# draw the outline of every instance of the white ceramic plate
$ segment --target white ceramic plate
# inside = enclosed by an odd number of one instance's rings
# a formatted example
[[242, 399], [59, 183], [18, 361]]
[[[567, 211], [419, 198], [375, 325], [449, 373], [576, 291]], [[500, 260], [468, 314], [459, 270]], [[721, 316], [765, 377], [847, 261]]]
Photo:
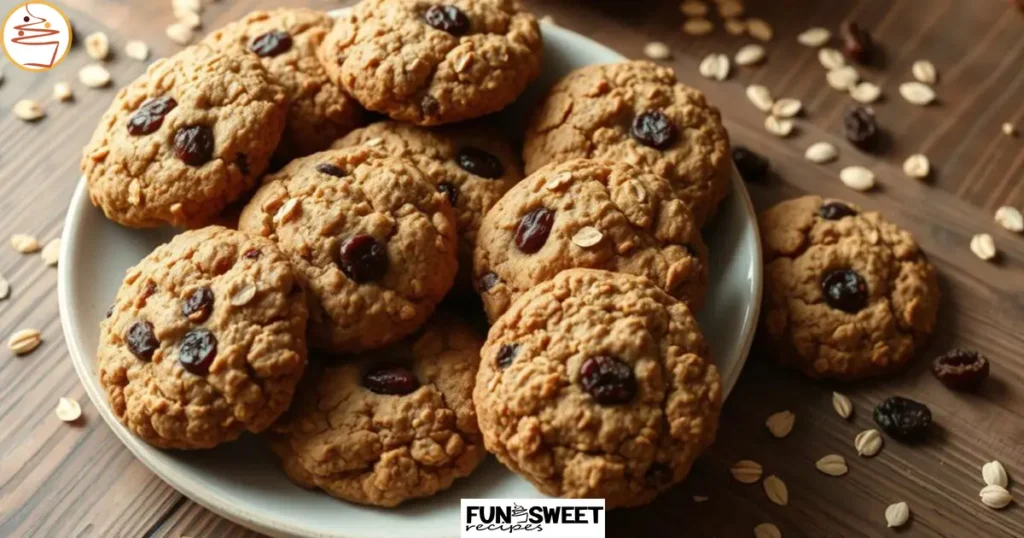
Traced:
[[[540, 496], [529, 483], [508, 471], [491, 458], [476, 473], [439, 495], [387, 510], [354, 505], [292, 485], [278, 468], [273, 456], [255, 435], [209, 451], [178, 452], [157, 450], [133, 436], [112, 415], [97, 378], [95, 359], [99, 324], [126, 271], [159, 244], [169, 239], [173, 231], [134, 231], [109, 222], [90, 204], [83, 178], [75, 192], [66, 218], [59, 271], [59, 298], [63, 330], [77, 372], [92, 402], [123, 443], [150, 469], [183, 494], [232, 521], [273, 536], [358, 538], [382, 535], [424, 538], [457, 536], [460, 498], [527, 498]], [[711, 290], [700, 320], [722, 374], [726, 395], [735, 384], [749, 351], [759, 311], [761, 291], [761, 253], [753, 208], [744, 186], [734, 172], [733, 189], [705, 234], [711, 253]], [[520, 106], [529, 106], [556, 80], [574, 68], [590, 64], [618, 62], [623, 56], [575, 33], [552, 25], [544, 25], [545, 55], [543, 76], [520, 101]], [[520, 109], [506, 116], [511, 123], [521, 122], [525, 115]]]

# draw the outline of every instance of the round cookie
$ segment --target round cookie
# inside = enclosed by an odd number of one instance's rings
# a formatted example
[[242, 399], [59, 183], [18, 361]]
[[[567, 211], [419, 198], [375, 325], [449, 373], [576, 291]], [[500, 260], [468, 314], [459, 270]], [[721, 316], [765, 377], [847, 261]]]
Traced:
[[474, 260], [474, 280], [490, 320], [496, 320], [520, 294], [566, 269], [575, 268], [601, 269], [644, 276], [695, 311], [703, 304], [708, 280], [707, 251], [689, 208], [675, 196], [666, 179], [625, 164], [576, 158], [565, 163], [546, 166], [512, 188], [485, 217], [478, 237]]
[[411, 161], [430, 178], [439, 191], [445, 193], [454, 209], [460, 241], [459, 248], [460, 282], [464, 282], [466, 290], [470, 289], [473, 249], [483, 217], [508, 189], [522, 179], [518, 157], [509, 143], [489, 127], [481, 124], [464, 124], [454, 127], [428, 129], [392, 121], [384, 121], [356, 130], [333, 144], [333, 149], [362, 145], [375, 148], [389, 155], [404, 158]]
[[268, 240], [213, 226], [183, 233], [153, 251], [128, 272], [101, 328], [98, 358], [100, 385], [106, 390], [113, 414], [132, 432], [155, 447], [185, 449], [210, 448], [238, 437], [244, 431], [259, 432], [265, 429], [287, 409], [306, 365], [305, 335], [307, 310], [303, 289], [285, 255]]
[[462, 322], [441, 314], [430, 321], [420, 334], [379, 351], [364, 354], [308, 376], [289, 413], [272, 429], [271, 444], [288, 476], [303, 487], [319, 488], [333, 496], [353, 502], [391, 507], [410, 499], [429, 496], [450, 487], [455, 479], [468, 476], [486, 456], [477, 424], [472, 395], [482, 341]]
[[493, 326], [482, 352], [474, 398], [485, 445], [503, 464], [531, 481], [544, 494], [575, 498], [605, 498], [608, 508], [646, 504], [662, 491], [686, 477], [695, 458], [715, 439], [723, 394], [717, 369], [709, 360], [707, 346], [690, 310], [643, 277], [588, 269], [570, 269], [528, 291]]
[[397, 120], [423, 125], [435, 125], [462, 121], [500, 110], [513, 101], [540, 72], [542, 38], [536, 18], [522, 8], [518, 0], [449, 0], [437, 3], [421, 0], [364, 0], [340, 17], [320, 48], [320, 57], [331, 78], [341, 85], [365, 107]]
[[589, 66], [573, 71], [553, 87], [532, 119], [525, 136], [524, 153], [527, 174], [531, 174], [546, 164], [584, 157], [628, 163], [656, 173], [668, 179], [679, 197], [686, 202], [701, 227], [709, 220], [728, 192], [732, 168], [728, 134], [722, 124], [718, 109], [709, 104], [701, 92], [678, 82], [672, 70], [646, 61], [631, 61], [616, 64]]
[[151, 64], [147, 72], [118, 93], [85, 149], [81, 167], [86, 178], [91, 201], [110, 219], [129, 227], [154, 227], [166, 224], [182, 227], [196, 227], [208, 223], [224, 208], [251, 188], [266, 168], [285, 124], [285, 95], [272, 81], [256, 56], [225, 54], [198, 45]]
[[907, 363], [931, 333], [935, 324], [940, 294], [936, 272], [910, 234], [889, 223], [876, 212], [864, 212], [849, 203], [812, 196], [806, 196], [783, 202], [763, 212], [759, 219], [765, 258], [765, 299], [762, 317], [766, 330], [779, 347], [777, 354], [781, 362], [796, 367], [811, 377], [851, 380], [892, 372]]
[[285, 130], [275, 153], [275, 160], [284, 163], [293, 158], [326, 149], [332, 140], [349, 132], [361, 122], [363, 113], [357, 102], [331, 81], [315, 53], [335, 21], [325, 12], [303, 8], [283, 8], [270, 11], [255, 11], [211, 34], [202, 42], [212, 48], [244, 50], [259, 56], [274, 82], [282, 87], [289, 101]]
[[324, 151], [295, 160], [277, 173], [268, 177], [239, 217], [239, 230], [271, 238], [289, 255], [307, 291], [310, 309], [309, 338], [312, 347], [339, 353], [352, 353], [376, 348], [416, 331], [451, 287], [457, 270], [457, 243], [453, 213], [447, 199], [411, 162], [385, 155], [367, 147]]

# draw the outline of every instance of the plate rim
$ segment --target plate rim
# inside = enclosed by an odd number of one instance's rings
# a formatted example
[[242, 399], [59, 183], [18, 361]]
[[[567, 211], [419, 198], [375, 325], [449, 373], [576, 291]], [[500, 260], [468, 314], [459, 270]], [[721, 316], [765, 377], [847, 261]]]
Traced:
[[[94, 407], [123, 445], [148, 469], [179, 493], [207, 509], [241, 526], [276, 537], [345, 538], [363, 538], [346, 532], [326, 534], [293, 526], [222, 498], [215, 488], [207, 487], [160, 461], [149, 458], [143, 451], [148, 448], [140, 443], [123, 427], [110, 410], [106, 395], [92, 379], [91, 362], [85, 358], [93, 356], [93, 350], [84, 349], [71, 319], [69, 282], [73, 279], [70, 264], [62, 263], [58, 265], [57, 293], [60, 318], [64, 339], [77, 375]], [[763, 293], [763, 267], [761, 263], [763, 249], [753, 202], [736, 169], [732, 166], [730, 196], [738, 196], [748, 215], [752, 216], [753, 236], [752, 270], [749, 277], [753, 290], [752, 304], [744, 312], [744, 340], [740, 347], [740, 357], [728, 372], [720, 372], [722, 385], [727, 388], [723, 391], [723, 403], [731, 393], [749, 357], [759, 320]], [[88, 199], [86, 178], [81, 175], [71, 199], [63, 225], [65, 240], [61, 242], [60, 260], [70, 260], [72, 251], [78, 242], [68, 232], [83, 233], [72, 227], [72, 223], [81, 219], [81, 212], [92, 209]], [[559, 38], [584, 44], [590, 48], [596, 48], [620, 61], [629, 60], [625, 56], [601, 43], [568, 29], [546, 22], [542, 22], [543, 31], [548, 34], [558, 34]], [[330, 13], [334, 16], [344, 10], [335, 10]]]

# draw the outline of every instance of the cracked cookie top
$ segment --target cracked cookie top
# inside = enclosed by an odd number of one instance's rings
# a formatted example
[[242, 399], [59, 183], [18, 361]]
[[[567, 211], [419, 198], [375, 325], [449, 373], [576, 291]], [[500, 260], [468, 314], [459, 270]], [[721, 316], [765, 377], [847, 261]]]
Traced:
[[287, 474], [300, 485], [319, 488], [336, 497], [363, 504], [393, 507], [408, 499], [432, 495], [451, 486], [454, 480], [469, 475], [485, 456], [472, 401], [472, 389], [478, 365], [481, 340], [465, 323], [444, 314], [433, 317], [420, 333], [387, 348], [355, 357], [307, 376], [292, 408], [272, 430], [271, 443]]
[[574, 498], [603, 497], [609, 507], [642, 505], [687, 475], [694, 460], [715, 438], [721, 404], [721, 385], [716, 367], [710, 362], [704, 338], [688, 308], [643, 277], [588, 269], [570, 269], [524, 293], [493, 326], [483, 349], [474, 398], [486, 447], [506, 466], [528, 479], [546, 494]]
[[544, 167], [511, 189], [484, 218], [477, 241], [473, 277], [490, 319], [496, 320], [520, 294], [566, 269], [575, 268], [602, 269], [644, 276], [695, 310], [702, 305], [707, 285], [707, 251], [689, 208], [675, 196], [666, 179], [626, 164], [577, 159]]
[[150, 254], [129, 271], [102, 326], [98, 352], [99, 378], [115, 415], [133, 433], [156, 447], [186, 449], [209, 448], [236, 438], [244, 431], [261, 432], [287, 409], [306, 364], [305, 333], [307, 314], [304, 292], [285, 255], [269, 241], [217, 226], [182, 233]]
[[371, 148], [357, 147], [316, 153], [293, 161], [279, 172], [269, 176], [240, 215], [239, 230], [270, 238], [290, 257], [308, 292], [310, 312], [309, 337], [311, 346], [333, 352], [350, 353], [376, 348], [416, 331], [452, 286], [457, 269], [455, 221], [449, 201], [412, 163], [377, 152]]
[[255, 11], [209, 35], [203, 42], [212, 48], [241, 50], [254, 54], [260, 58], [273, 81], [283, 88], [289, 101], [285, 130], [275, 154], [275, 159], [284, 163], [293, 158], [326, 149], [332, 140], [344, 135], [359, 124], [363, 115], [359, 104], [331, 80], [315, 53], [335, 21], [326, 13], [306, 8], [284, 8], [268, 11]]
[[386, 114], [394, 119], [421, 125], [434, 125], [465, 120], [500, 110], [513, 101], [539, 73], [542, 48], [542, 38], [536, 18], [523, 10], [518, 0], [448, 0], [443, 3], [421, 0], [364, 0], [338, 19], [320, 49], [320, 56], [331, 78], [346, 89], [366, 108]]
[[272, 80], [255, 55], [224, 54], [203, 46], [194, 46], [152, 64], [146, 73], [118, 92], [85, 149], [81, 167], [87, 181], [91, 201], [110, 219], [128, 227], [154, 227], [166, 224], [182, 227], [196, 227], [208, 223], [223, 209], [252, 187], [266, 168], [280, 137], [285, 121], [285, 94]]
[[732, 165], [729, 156], [729, 139], [718, 110], [707, 102], [703, 93], [678, 82], [672, 69], [646, 61], [630, 61], [621, 63], [583, 67], [569, 74], [554, 86], [533, 117], [526, 133], [523, 152], [527, 175], [547, 164], [582, 157], [632, 164], [665, 177], [682, 200], [687, 203], [701, 227], [709, 220], [728, 192]]
[[780, 361], [800, 369], [808, 376], [851, 380], [890, 372], [906, 364], [931, 333], [935, 324], [940, 294], [936, 272], [910, 234], [887, 221], [876, 212], [865, 212], [849, 203], [811, 195], [780, 203], [762, 213], [759, 220], [764, 245], [766, 288], [763, 321], [768, 332], [780, 346], [777, 353]]

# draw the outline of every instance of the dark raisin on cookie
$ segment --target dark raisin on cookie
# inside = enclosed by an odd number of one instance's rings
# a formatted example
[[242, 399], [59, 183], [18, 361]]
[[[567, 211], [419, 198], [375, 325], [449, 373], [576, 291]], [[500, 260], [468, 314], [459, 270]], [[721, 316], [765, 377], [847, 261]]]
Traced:
[[544, 207], [539, 207], [534, 209], [521, 218], [517, 227], [514, 238], [515, 245], [522, 252], [528, 254], [536, 253], [544, 246], [553, 226], [555, 212]]
[[128, 123], [128, 130], [131, 135], [139, 136], [149, 134], [154, 132], [160, 128], [167, 114], [168, 114], [178, 106], [176, 100], [169, 96], [163, 96], [150, 99], [144, 102], [132, 115]]
[[328, 175], [341, 178], [341, 177], [345, 177], [346, 174], [344, 170], [337, 166], [332, 163], [328, 163], [324, 162], [316, 165], [315, 169], [319, 172]]
[[198, 328], [187, 332], [181, 342], [179, 349], [179, 362], [185, 370], [196, 375], [204, 375], [208, 374], [213, 361], [216, 356], [218, 343], [216, 337], [208, 329]]
[[437, 187], [438, 192], [445, 194], [451, 206], [456, 207], [459, 195], [459, 191], [457, 187], [451, 183], [447, 182], [442, 182]]
[[376, 280], [383, 277], [387, 273], [389, 266], [389, 259], [385, 246], [371, 236], [363, 234], [350, 237], [343, 241], [340, 247], [340, 253], [339, 264], [343, 272], [350, 278], [358, 283], [364, 283]]
[[426, 116], [436, 116], [440, 111], [440, 104], [434, 97], [428, 94], [421, 97], [420, 108]]
[[240, 152], [236, 155], [235, 162], [236, 166], [243, 175], [249, 175], [250, 169], [248, 159], [248, 154]]
[[819, 215], [826, 220], [839, 220], [845, 217], [857, 215], [857, 211], [848, 205], [838, 201], [830, 200], [832, 201], [826, 201], [819, 209]]
[[459, 152], [456, 158], [456, 162], [462, 169], [472, 174], [489, 179], [494, 179], [502, 177], [504, 173], [504, 168], [500, 160], [495, 156], [490, 153], [478, 148], [472, 147], [466, 147]]
[[214, 148], [214, 136], [211, 127], [200, 125], [183, 127], [177, 131], [174, 137], [174, 147], [176, 156], [187, 165], [198, 167], [208, 162], [212, 159]]
[[826, 303], [835, 308], [848, 313], [855, 313], [861, 310], [868, 304], [868, 292], [867, 283], [860, 274], [851, 269], [841, 269], [829, 272], [821, 281], [822, 290]]
[[496, 273], [492, 272], [488, 272], [480, 278], [480, 287], [481, 291], [486, 292], [490, 290], [500, 282], [500, 279]]
[[272, 57], [283, 53], [289, 50], [292, 46], [293, 42], [292, 38], [288, 33], [281, 31], [271, 31], [256, 37], [251, 43], [249, 47], [250, 51], [261, 57]]
[[443, 31], [455, 36], [462, 36], [469, 32], [470, 26], [470, 20], [459, 8], [453, 5], [433, 5], [424, 12], [424, 19], [427, 24], [435, 29]]
[[202, 286], [193, 291], [186, 299], [182, 306], [182, 312], [185, 317], [196, 323], [202, 323], [209, 317], [212, 312], [214, 301], [214, 295], [212, 290], [206, 286]]
[[386, 365], [377, 367], [365, 373], [362, 379], [362, 383], [365, 388], [377, 394], [388, 395], [404, 395], [415, 391], [420, 385], [416, 376], [410, 369], [400, 366]]
[[520, 345], [515, 343], [511, 344], [506, 344], [502, 345], [496, 358], [496, 363], [499, 368], [504, 369], [511, 365], [512, 363], [518, 355], [520, 350]]
[[677, 135], [676, 128], [665, 114], [658, 110], [644, 112], [635, 117], [632, 123], [630, 131], [633, 138], [642, 144], [657, 149], [664, 149], [671, 145]]
[[256, 260], [260, 258], [262, 254], [261, 250], [257, 248], [247, 250], [243, 255], [243, 258], [247, 259]]
[[580, 367], [579, 375], [582, 387], [601, 405], [612, 405], [628, 403], [636, 396], [637, 388], [634, 372], [630, 366], [619, 358], [610, 356], [595, 356], [586, 359]]
[[125, 335], [125, 340], [130, 351], [138, 358], [145, 361], [152, 361], [153, 354], [159, 346], [159, 342], [155, 335], [153, 326], [149, 321], [140, 320], [132, 323], [128, 328]]

